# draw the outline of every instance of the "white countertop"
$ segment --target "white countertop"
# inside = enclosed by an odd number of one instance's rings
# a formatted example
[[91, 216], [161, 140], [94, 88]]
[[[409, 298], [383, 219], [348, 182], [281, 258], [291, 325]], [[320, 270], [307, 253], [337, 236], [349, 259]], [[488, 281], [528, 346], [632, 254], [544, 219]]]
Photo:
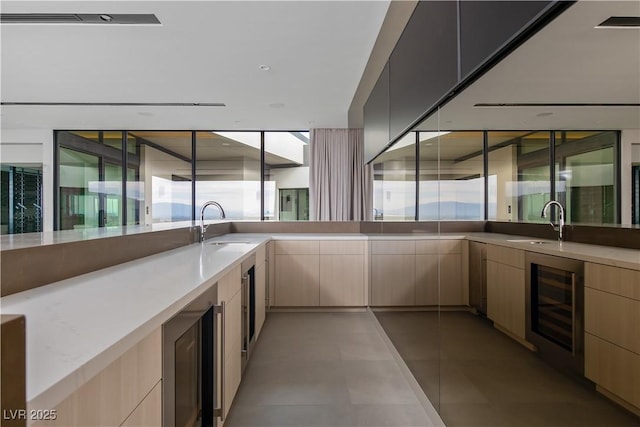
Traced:
[[[22, 314], [26, 315], [27, 359], [27, 400], [32, 408], [53, 408], [59, 401], [79, 387], [151, 332], [159, 327], [226, 273], [230, 267], [245, 258], [259, 246], [269, 240], [375, 240], [466, 239], [553, 255], [640, 270], [640, 251], [569, 242], [548, 241], [537, 246], [527, 242], [536, 238], [488, 233], [459, 233], [385, 235], [345, 234], [284, 234], [229, 234], [195, 244], [154, 255], [9, 296], [0, 299], [0, 307], [3, 314]], [[216, 241], [239, 242], [243, 244], [219, 246], [209, 244]]]
[[[541, 239], [524, 236], [520, 236], [492, 233], [467, 233], [466, 238], [470, 240], [515, 248], [533, 252], [569, 258], [590, 262], [604, 264], [629, 269], [640, 270], [640, 250], [613, 247], [571, 242], [560, 242], [556, 240]], [[544, 242], [541, 244], [532, 244], [531, 242]]]
[[[187, 221], [180, 222], [162, 223], [157, 223], [150, 225], [134, 225], [111, 227], [79, 229], [33, 233], [17, 234], [6, 234], [0, 236], [0, 249], [5, 250], [9, 250], [74, 242], [104, 238], [139, 234], [144, 233], [179, 229], [199, 226], [199, 222]], [[207, 221], [207, 224], [224, 223], [229, 221]]]
[[107, 366], [135, 344], [161, 325], [213, 284], [228, 271], [231, 266], [242, 260], [269, 238], [254, 236], [243, 238], [249, 243], [224, 246], [210, 245], [213, 239], [147, 257], [1, 298], [0, 307], [3, 314], [23, 314], [26, 318], [26, 373], [26, 398], [32, 408], [51, 408]]

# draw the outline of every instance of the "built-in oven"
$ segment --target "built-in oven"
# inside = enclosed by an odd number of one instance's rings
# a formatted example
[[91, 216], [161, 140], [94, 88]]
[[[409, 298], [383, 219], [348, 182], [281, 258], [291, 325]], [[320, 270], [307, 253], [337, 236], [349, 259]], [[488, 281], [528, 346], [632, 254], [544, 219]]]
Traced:
[[224, 332], [224, 305], [216, 305], [217, 297], [217, 285], [214, 285], [163, 325], [163, 427], [215, 427], [223, 405], [218, 406], [216, 392], [217, 377], [216, 372], [218, 348], [218, 343], [223, 343], [224, 337], [218, 337], [217, 317], [221, 315], [222, 325], [219, 329]]
[[242, 358], [241, 369], [243, 373], [250, 357], [253, 346], [255, 342], [255, 309], [256, 305], [255, 294], [255, 255], [251, 255], [241, 263], [242, 277], [241, 293], [242, 315], [241, 328]]
[[577, 260], [530, 252], [526, 252], [526, 339], [536, 346], [542, 358], [558, 368], [584, 375], [584, 262]]

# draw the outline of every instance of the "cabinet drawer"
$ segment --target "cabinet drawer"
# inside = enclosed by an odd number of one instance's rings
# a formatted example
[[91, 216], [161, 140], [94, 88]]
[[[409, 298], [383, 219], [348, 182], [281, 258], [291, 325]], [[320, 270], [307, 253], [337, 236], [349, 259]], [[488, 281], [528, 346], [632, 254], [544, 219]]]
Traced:
[[636, 407], [640, 408], [640, 355], [636, 354], [601, 339], [586, 332], [585, 337], [585, 376], [610, 392], [618, 396]]
[[427, 239], [423, 240], [416, 240], [415, 245], [415, 254], [460, 254], [462, 251], [462, 241], [458, 240], [442, 240], [436, 239], [430, 240]]
[[494, 245], [487, 245], [487, 260], [493, 261], [495, 262], [512, 266], [516, 268], [523, 269], [525, 268], [524, 257], [524, 250], [514, 249], [506, 247]]
[[585, 263], [585, 286], [640, 301], [640, 271], [592, 263]]
[[365, 241], [347, 241], [343, 240], [341, 241], [319, 241], [320, 254], [327, 255], [337, 255], [341, 254], [348, 255], [357, 255], [364, 254]]
[[310, 255], [319, 254], [319, 241], [314, 241], [293, 240], [291, 241], [275, 241], [275, 249], [276, 255]]
[[415, 254], [416, 242], [411, 240], [393, 241], [390, 240], [386, 241], [371, 241], [371, 253], [374, 255], [411, 255]]
[[585, 331], [640, 355], [640, 301], [627, 298], [590, 288], [585, 288]]

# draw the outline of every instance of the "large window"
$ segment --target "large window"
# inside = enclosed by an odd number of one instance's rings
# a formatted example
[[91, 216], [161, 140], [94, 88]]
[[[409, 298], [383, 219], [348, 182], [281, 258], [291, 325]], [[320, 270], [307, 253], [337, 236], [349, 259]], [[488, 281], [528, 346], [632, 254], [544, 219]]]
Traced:
[[264, 132], [264, 151], [265, 155], [264, 170], [264, 220], [294, 221], [309, 220], [309, 132]]
[[[308, 132], [234, 132], [212, 131], [132, 131], [56, 131], [58, 181], [56, 197], [56, 229], [71, 229], [181, 221], [197, 219], [197, 210], [205, 201], [214, 200], [222, 204], [228, 219], [261, 220], [309, 220], [308, 184]], [[210, 219], [218, 218], [219, 213], [210, 208], [205, 215]]]
[[[261, 132], [196, 132], [196, 206], [202, 206], [206, 201], [213, 200], [219, 202], [225, 210], [226, 218], [231, 219], [239, 219], [260, 220], [261, 188], [260, 172], [261, 168]], [[219, 213], [214, 209], [209, 209], [205, 214], [209, 219], [219, 218]]]

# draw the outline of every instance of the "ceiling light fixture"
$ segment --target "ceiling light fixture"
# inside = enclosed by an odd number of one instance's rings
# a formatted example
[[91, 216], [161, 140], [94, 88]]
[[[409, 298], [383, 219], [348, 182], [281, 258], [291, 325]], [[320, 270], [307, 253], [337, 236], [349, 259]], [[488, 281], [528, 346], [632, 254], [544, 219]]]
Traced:
[[552, 107], [620, 107], [624, 108], [631, 107], [633, 108], [640, 107], [640, 103], [476, 103], [473, 107], [480, 108], [501, 108], [524, 107], [526, 108], [531, 107], [541, 107], [545, 108]]
[[225, 103], [179, 103], [175, 102], [157, 103], [146, 103], [124, 102], [0, 102], [0, 105], [5, 106], [93, 106], [100, 107], [104, 106], [131, 107], [212, 107], [226, 107]]
[[259, 68], [262, 71], [267, 71], [271, 70], [271, 66], [263, 64], [264, 65], [259, 65], [258, 69]]
[[153, 14], [89, 14], [67, 13], [0, 13], [0, 24], [94, 24], [143, 25], [157, 25], [161, 24], [157, 17]]
[[612, 16], [593, 28], [602, 29], [640, 29], [640, 17], [632, 16]]

